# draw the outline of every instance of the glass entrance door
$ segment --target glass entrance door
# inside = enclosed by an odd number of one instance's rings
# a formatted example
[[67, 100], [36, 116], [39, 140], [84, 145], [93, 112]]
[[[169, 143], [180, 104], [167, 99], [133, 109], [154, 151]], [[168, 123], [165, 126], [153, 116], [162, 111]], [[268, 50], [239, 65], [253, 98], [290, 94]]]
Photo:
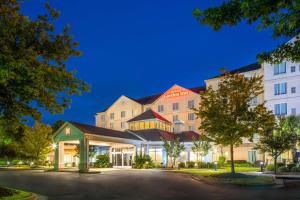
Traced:
[[132, 166], [132, 164], [133, 154], [129, 153], [113, 153], [112, 156], [112, 160], [113, 166], [119, 167], [128, 166]]

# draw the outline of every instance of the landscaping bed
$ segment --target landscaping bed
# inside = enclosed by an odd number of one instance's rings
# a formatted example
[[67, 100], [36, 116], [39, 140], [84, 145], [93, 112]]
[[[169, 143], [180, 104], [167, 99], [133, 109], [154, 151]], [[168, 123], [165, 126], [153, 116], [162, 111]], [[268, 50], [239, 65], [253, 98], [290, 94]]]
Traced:
[[26, 198], [32, 196], [32, 193], [24, 191], [12, 189], [1, 187], [0, 188], [0, 199], [3, 200], [18, 200]]

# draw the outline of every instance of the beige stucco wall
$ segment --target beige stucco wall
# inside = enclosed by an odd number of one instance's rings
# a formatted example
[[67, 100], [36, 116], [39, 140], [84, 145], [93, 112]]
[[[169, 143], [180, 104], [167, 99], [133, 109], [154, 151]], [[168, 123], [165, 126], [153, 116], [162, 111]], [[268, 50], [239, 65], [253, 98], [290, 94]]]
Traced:
[[[109, 123], [113, 123], [113, 128], [111, 129], [118, 130], [124, 130], [129, 128], [128, 125], [127, 121], [132, 118], [142, 113], [142, 107], [140, 104], [133, 100], [125, 96], [122, 96], [114, 102], [105, 112], [97, 113], [96, 116], [96, 126], [107, 128], [111, 128]], [[121, 118], [121, 112], [125, 110], [125, 117]], [[110, 119], [110, 114], [114, 112], [114, 119]], [[121, 129], [121, 122], [125, 122], [125, 127]], [[105, 116], [105, 120], [103, 122], [101, 116], [103, 115]]]

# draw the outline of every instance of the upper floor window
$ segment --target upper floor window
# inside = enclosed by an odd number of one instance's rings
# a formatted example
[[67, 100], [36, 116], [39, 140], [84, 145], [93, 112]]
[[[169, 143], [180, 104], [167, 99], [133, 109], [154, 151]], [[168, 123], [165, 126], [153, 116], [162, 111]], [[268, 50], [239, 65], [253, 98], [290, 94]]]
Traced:
[[110, 128], [113, 129], [114, 125], [111, 121], [110, 126]]
[[274, 95], [279, 95], [288, 93], [287, 92], [287, 83], [285, 82], [286, 83], [282, 83], [274, 84]]
[[291, 111], [291, 115], [296, 115], [297, 113], [296, 112], [296, 108], [292, 108]]
[[124, 129], [125, 127], [125, 122], [121, 122], [121, 128]]
[[258, 97], [256, 96], [254, 97], [252, 97], [250, 101], [250, 106], [256, 106], [258, 103]]
[[173, 115], [173, 122], [174, 122], [178, 121], [178, 115]]
[[110, 119], [113, 120], [114, 120], [114, 113], [110, 113]]
[[279, 104], [275, 104], [274, 108], [275, 110], [275, 115], [279, 116], [282, 115], [286, 115], [287, 113], [287, 103], [283, 103]]
[[296, 72], [296, 67], [294, 66], [291, 67], [291, 71], [292, 73]]
[[188, 127], [189, 131], [194, 131], [194, 126], [190, 126]]
[[126, 113], [127, 112], [123, 111], [121, 113], [121, 118], [125, 118]]
[[195, 114], [193, 113], [189, 113], [188, 116], [188, 120], [192, 121], [193, 120], [195, 119]]
[[194, 109], [194, 100], [189, 100], [188, 103], [188, 108], [192, 109], [193, 107]]
[[101, 121], [104, 122], [105, 122], [105, 115], [101, 115]]
[[151, 109], [150, 107], [147, 107], [146, 110], [147, 111]]
[[279, 64], [275, 64], [273, 65], [274, 67], [274, 75], [285, 73], [286, 73], [286, 63], [284, 62]]
[[179, 110], [179, 103], [173, 103], [173, 111], [175, 111]]
[[296, 87], [291, 87], [291, 93], [296, 93]]
[[158, 112], [163, 112], [164, 110], [164, 106], [162, 105], [158, 105]]

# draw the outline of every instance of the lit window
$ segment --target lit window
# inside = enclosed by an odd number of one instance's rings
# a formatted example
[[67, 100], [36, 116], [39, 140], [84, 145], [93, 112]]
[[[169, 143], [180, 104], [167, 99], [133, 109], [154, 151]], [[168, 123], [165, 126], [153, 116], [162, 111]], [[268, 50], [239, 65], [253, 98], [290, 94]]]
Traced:
[[194, 113], [193, 113], [189, 113], [188, 116], [188, 120], [192, 121], [193, 119], [194, 121], [195, 115]]
[[173, 111], [175, 111], [179, 110], [179, 103], [173, 103]]
[[122, 111], [121, 114], [121, 118], [125, 118], [125, 116], [126, 112], [124, 111]]
[[178, 120], [178, 115], [174, 115], [173, 118], [173, 122], [179, 121]]
[[149, 129], [149, 122], [147, 122], [149, 121], [145, 122], [145, 129]]
[[144, 129], [145, 122], [144, 124], [144, 122], [140, 122], [140, 126], [139, 124], [140, 128], [140, 129]]
[[110, 119], [113, 120], [114, 120], [114, 113], [110, 113]]
[[139, 123], [137, 121], [134, 126], [135, 131], [136, 130], [139, 130]]
[[156, 122], [152, 121], [150, 123], [150, 129], [154, 129], [155, 127], [155, 123]]
[[194, 109], [194, 100], [189, 100], [188, 103], [188, 108], [192, 109], [193, 107]]
[[163, 112], [164, 110], [164, 106], [162, 105], [158, 105], [158, 112]]
[[189, 131], [194, 131], [194, 126], [189, 126]]
[[296, 93], [296, 87], [292, 87], [291, 89], [291, 93]]

